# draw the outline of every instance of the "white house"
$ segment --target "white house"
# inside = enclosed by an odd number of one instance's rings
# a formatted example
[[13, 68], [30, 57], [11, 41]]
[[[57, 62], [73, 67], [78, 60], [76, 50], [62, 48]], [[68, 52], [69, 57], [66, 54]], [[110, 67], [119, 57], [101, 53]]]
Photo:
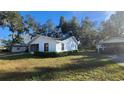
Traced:
[[78, 50], [79, 40], [78, 42], [74, 36], [71, 36], [71, 37], [64, 39], [59, 39], [46, 36], [39, 35], [37, 36], [30, 41], [29, 44], [29, 51], [32, 53], [34, 53], [34, 51], [45, 52], [60, 52], [69, 51]]

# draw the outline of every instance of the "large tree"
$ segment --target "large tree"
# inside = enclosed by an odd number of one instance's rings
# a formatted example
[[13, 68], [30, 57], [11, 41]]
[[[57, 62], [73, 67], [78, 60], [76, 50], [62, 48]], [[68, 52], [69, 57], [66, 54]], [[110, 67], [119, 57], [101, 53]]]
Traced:
[[61, 16], [60, 19], [59, 26], [61, 29], [63, 33], [67, 33], [68, 29], [68, 23], [65, 19], [64, 16]]
[[61, 29], [64, 35], [66, 33], [71, 33], [76, 36], [76, 33], [79, 28], [79, 24], [76, 17], [74, 15], [71, 20], [67, 21], [65, 19], [62, 15], [60, 18], [59, 26]]
[[64, 16], [61, 16], [60, 19], [59, 23], [59, 27], [62, 27], [63, 23], [64, 25], [65, 20]]
[[119, 35], [119, 37], [123, 36], [124, 32], [124, 20], [123, 22], [124, 16], [124, 12], [120, 11], [122, 12], [116, 12], [115, 14], [111, 15], [109, 19], [104, 21], [103, 23], [102, 21], [101, 28], [103, 40], [105, 38], [109, 38], [114, 36], [115, 38], [115, 36], [118, 37]]
[[72, 35], [75, 35], [73, 36], [78, 37], [78, 33], [80, 26], [76, 17], [74, 16], [73, 16], [70, 22], [69, 31], [72, 31]]
[[25, 26], [26, 24], [27, 32], [30, 33], [30, 29], [31, 30], [36, 33], [39, 33], [39, 30], [41, 25], [36, 21], [35, 20], [31, 15], [26, 15], [25, 19], [24, 20]]
[[78, 34], [80, 39], [81, 45], [81, 47], [88, 48], [94, 47], [96, 42], [96, 36], [97, 34], [94, 23], [89, 17], [85, 17], [81, 22], [81, 26], [79, 31]]
[[20, 14], [18, 12], [14, 11], [15, 12], [9, 11], [10, 12], [6, 11], [2, 11], [4, 12], [0, 12], [0, 26], [3, 27], [8, 27], [9, 29], [12, 33], [10, 36], [12, 37], [12, 44], [20, 42], [21, 40], [20, 34], [23, 33], [24, 29], [22, 18]]

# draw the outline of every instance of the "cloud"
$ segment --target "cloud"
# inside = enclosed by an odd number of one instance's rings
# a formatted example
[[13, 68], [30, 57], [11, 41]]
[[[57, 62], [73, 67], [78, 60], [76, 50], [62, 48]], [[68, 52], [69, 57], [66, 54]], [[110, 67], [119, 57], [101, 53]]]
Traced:
[[109, 19], [111, 15], [117, 13], [114, 11], [107, 11], [104, 13], [106, 17], [105, 16], [105, 20], [108, 20]]
[[[70, 12], [73, 13], [70, 15], [75, 16], [79, 18], [85, 17], [86, 16], [90, 16], [88, 17], [92, 18], [93, 21], [101, 21], [99, 22], [104, 21], [105, 21], [109, 19], [111, 15], [117, 13], [114, 11], [96, 11], [98, 12], [94, 11], [90, 12], [92, 11], [74, 11]], [[94, 16], [95, 14], [95, 18]], [[92, 14], [93, 14], [93, 15], [92, 16]]]

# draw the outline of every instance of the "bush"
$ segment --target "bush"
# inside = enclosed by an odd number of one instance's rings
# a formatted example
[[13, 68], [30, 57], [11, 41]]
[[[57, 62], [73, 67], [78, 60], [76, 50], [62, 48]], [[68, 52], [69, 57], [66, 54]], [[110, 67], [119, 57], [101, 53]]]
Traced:
[[0, 50], [0, 52], [9, 52], [9, 50], [7, 49], [2, 49], [4, 50]]
[[75, 50], [73, 51], [61, 52], [57, 53], [59, 52], [43, 52], [35, 51], [34, 54], [35, 56], [46, 57], [61, 57], [69, 55], [74, 55], [79, 51]]

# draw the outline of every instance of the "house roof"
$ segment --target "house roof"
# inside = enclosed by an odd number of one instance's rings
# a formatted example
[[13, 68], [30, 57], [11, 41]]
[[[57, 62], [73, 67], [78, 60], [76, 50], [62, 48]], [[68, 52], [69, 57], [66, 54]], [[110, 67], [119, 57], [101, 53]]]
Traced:
[[30, 44], [31, 43], [37, 39], [42, 36], [42, 37], [46, 38], [53, 39], [57, 41], [61, 41], [59, 39], [46, 36], [40, 35], [38, 35], [32, 39], [28, 44]]
[[124, 43], [124, 37], [112, 37], [112, 38], [100, 41], [99, 43], [101, 44], [102, 43]]
[[41, 36], [45, 38], [53, 39], [54, 40], [58, 42], [60, 42], [67, 39], [72, 38], [73, 38], [74, 41], [78, 44], [79, 43], [74, 36], [69, 37], [65, 38], [55, 38], [46, 36], [40, 35], [38, 35], [32, 39], [29, 43], [29, 44], [36, 40], [37, 39]]
[[[73, 36], [72, 36], [68, 38], [67, 39], [71, 38], [77, 43], [78, 46], [80, 43], [80, 41], [79, 41]], [[66, 39], [65, 39], [65, 40], [66, 40]]]

